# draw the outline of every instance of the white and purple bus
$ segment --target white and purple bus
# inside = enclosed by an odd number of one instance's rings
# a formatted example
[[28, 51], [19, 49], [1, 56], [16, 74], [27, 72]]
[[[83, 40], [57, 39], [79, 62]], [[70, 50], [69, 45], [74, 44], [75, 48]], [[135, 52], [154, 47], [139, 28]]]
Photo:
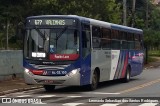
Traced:
[[92, 90], [96, 89], [99, 82], [107, 81], [111, 80], [120, 79], [127, 83], [131, 77], [138, 75], [142, 72], [143, 68], [143, 57], [144, 59], [143, 50], [143, 30], [110, 23], [84, 17], [72, 15], [43, 15], [41, 16], [32, 16], [27, 18], [25, 27], [24, 46], [24, 50], [23, 52], [24, 56], [23, 61], [23, 65], [25, 69], [24, 74], [26, 84], [38, 84], [43, 85], [46, 91], [50, 91], [54, 90], [55, 86], [59, 85], [72, 86], [81, 86], [86, 85]]

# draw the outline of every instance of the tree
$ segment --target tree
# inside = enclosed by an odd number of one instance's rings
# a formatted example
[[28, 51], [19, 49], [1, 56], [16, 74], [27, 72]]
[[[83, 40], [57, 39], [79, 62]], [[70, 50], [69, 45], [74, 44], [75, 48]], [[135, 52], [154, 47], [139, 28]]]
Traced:
[[[0, 39], [1, 39], [0, 43], [1, 47], [4, 46], [6, 38], [6, 26], [8, 21], [9, 23], [9, 29], [10, 47], [16, 43], [17, 43], [12, 36], [16, 35], [16, 31], [17, 25], [21, 22], [25, 22], [25, 18], [29, 16], [38, 15], [78, 15], [96, 19], [109, 22], [118, 24], [122, 24], [122, 0], [0, 0], [0, 23], [1, 21], [0, 30]], [[146, 42], [151, 42], [151, 48], [157, 44], [157, 39], [154, 39], [155, 37], [158, 38], [160, 34], [154, 33], [155, 29], [157, 32], [160, 28], [160, 9], [152, 4], [150, 1], [148, 7], [149, 13], [149, 29], [145, 30], [144, 30], [145, 34], [144, 36]], [[146, 10], [147, 6], [146, 4], [146, 0], [136, 0], [135, 22], [135, 27], [139, 28], [141, 29], [145, 29], [146, 15]], [[128, 24], [130, 26], [131, 26], [132, 14], [132, 10], [131, 12], [132, 6], [132, 0], [127, 0]], [[154, 36], [152, 36], [148, 34], [152, 34]]]
[[24, 3], [25, 0], [1, 0], [0, 3], [0, 20], [2, 27], [1, 31], [0, 29], [1, 36], [0, 34], [1, 40], [1, 47], [3, 44], [3, 48], [6, 43], [6, 41], [5, 43], [7, 36], [6, 38], [7, 26], [9, 27], [8, 34], [9, 35], [8, 38], [10, 38], [15, 35], [15, 30], [18, 22], [22, 21], [23, 20], [22, 15], [24, 12], [22, 10]]
[[151, 13], [151, 28], [158, 31], [160, 30], [160, 7], [156, 7], [156, 5], [154, 9]]

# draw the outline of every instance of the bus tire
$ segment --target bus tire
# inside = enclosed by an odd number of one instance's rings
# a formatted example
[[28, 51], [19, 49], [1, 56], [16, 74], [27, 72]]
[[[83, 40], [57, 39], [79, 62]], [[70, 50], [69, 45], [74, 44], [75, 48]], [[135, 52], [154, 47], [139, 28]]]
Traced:
[[55, 85], [43, 85], [44, 89], [48, 92], [54, 91], [55, 87]]
[[131, 71], [130, 67], [127, 67], [126, 71], [125, 76], [122, 80], [123, 83], [126, 83], [130, 81], [131, 77]]
[[97, 89], [99, 80], [98, 79], [99, 76], [98, 75], [97, 71], [95, 70], [92, 77], [92, 82], [89, 86], [88, 84], [88, 88], [91, 92], [92, 91], [96, 89]]

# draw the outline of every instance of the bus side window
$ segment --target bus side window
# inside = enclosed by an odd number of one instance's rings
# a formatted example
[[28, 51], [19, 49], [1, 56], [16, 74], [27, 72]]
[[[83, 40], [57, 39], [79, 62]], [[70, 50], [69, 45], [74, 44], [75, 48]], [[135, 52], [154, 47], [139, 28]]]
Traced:
[[136, 50], [140, 50], [141, 46], [140, 42], [140, 38], [139, 34], [135, 34], [135, 48]]
[[91, 27], [88, 25], [83, 25], [83, 27], [87, 27], [87, 28], [83, 28], [82, 35], [82, 56], [85, 57], [90, 53], [90, 38], [91, 40], [90, 29], [88, 27]]
[[122, 35], [121, 40], [121, 49], [128, 49], [127, 34], [127, 32], [121, 32], [121, 37]]
[[144, 45], [143, 42], [144, 44], [143, 39], [143, 34], [139, 34], [139, 39], [140, 45], [140, 49], [144, 49]]
[[102, 49], [111, 49], [111, 30], [106, 28], [102, 28], [101, 30], [102, 32], [101, 45]]
[[127, 38], [128, 42], [128, 48], [130, 49], [134, 49], [135, 47], [134, 34], [132, 33], [128, 33], [127, 37], [128, 35], [128, 40]]
[[118, 30], [114, 30], [112, 29], [111, 37], [112, 41], [111, 45], [112, 47], [112, 49], [120, 49], [120, 45], [121, 47], [120, 43], [121, 44]]
[[101, 44], [100, 46], [101, 42], [101, 36], [100, 27], [93, 26], [92, 29], [92, 41], [93, 49], [96, 48], [101, 48]]

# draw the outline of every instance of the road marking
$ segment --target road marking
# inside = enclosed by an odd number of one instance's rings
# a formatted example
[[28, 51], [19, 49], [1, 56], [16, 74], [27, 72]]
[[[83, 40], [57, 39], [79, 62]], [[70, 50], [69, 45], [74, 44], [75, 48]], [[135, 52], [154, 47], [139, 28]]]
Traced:
[[19, 97], [27, 97], [32, 95], [22, 95], [20, 96], [16, 96]]
[[117, 95], [121, 93], [116, 92], [118, 93], [112, 93], [100, 92], [87, 92], [85, 93], [96, 94], [102, 94], [113, 95]]
[[145, 103], [140, 105], [138, 106], [155, 106], [159, 103]]
[[121, 104], [116, 104], [106, 103], [102, 105], [99, 106], [117, 106]]
[[44, 90], [44, 88], [38, 88], [40, 89], [36, 89], [24, 91], [22, 92], [27, 93], [29, 92], [30, 93], [34, 92], [33, 93], [36, 91]]
[[8, 97], [6, 96], [0, 96], [0, 97], [4, 98], [2, 97]]
[[62, 105], [67, 106], [75, 106], [80, 105], [85, 103], [66, 103]]
[[133, 91], [144, 88], [145, 87], [149, 86], [156, 83], [160, 82], [160, 79], [156, 79], [158, 80], [154, 80], [147, 83], [142, 84], [138, 86], [131, 88], [118, 92], [119, 94], [120, 92], [120, 94], [129, 92]]
[[66, 96], [69, 97], [73, 98], [76, 97], [83, 97], [81, 96]]
[[20, 94], [18, 95], [23, 94], [26, 92], [17, 92], [13, 94]]
[[48, 97], [53, 97], [57, 95], [44, 95], [40, 96], [37, 96], [42, 98], [45, 97], [43, 98]]

